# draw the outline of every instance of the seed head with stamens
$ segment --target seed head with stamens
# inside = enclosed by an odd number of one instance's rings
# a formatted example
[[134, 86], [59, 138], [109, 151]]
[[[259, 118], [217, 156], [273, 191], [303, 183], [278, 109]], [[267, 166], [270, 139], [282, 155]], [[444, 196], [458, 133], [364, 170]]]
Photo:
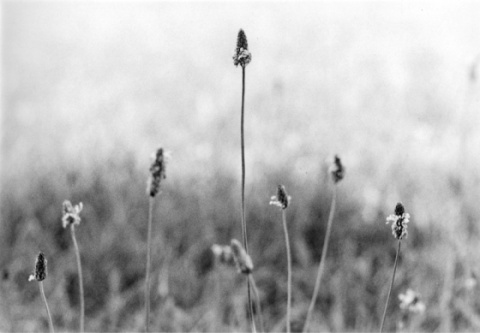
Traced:
[[252, 273], [253, 269], [253, 263], [250, 256], [248, 255], [243, 247], [239, 241], [235, 239], [231, 239], [231, 248], [234, 260], [237, 267], [237, 269], [239, 273], [248, 274]]
[[270, 205], [274, 205], [279, 207], [282, 209], [286, 209], [289, 205], [291, 198], [287, 193], [284, 185], [278, 185], [277, 189], [277, 193], [276, 195], [271, 197], [270, 201]]
[[332, 178], [335, 184], [342, 180], [344, 177], [345, 173], [345, 169], [338, 155], [335, 155], [334, 158], [333, 162], [330, 167], [329, 170], [332, 176]]
[[164, 153], [163, 148], [159, 148], [152, 156], [152, 163], [150, 167], [150, 174], [147, 186], [147, 192], [149, 196], [154, 197], [158, 194], [160, 187], [161, 180], [166, 178], [166, 161], [167, 159]]
[[79, 215], [83, 208], [83, 206], [82, 202], [74, 206], [72, 205], [70, 201], [66, 200], [63, 202], [62, 209], [63, 214], [62, 219], [62, 224], [64, 228], [65, 228], [70, 225], [79, 225], [81, 220], [80, 216]]
[[248, 44], [246, 36], [243, 30], [241, 29], [238, 34], [237, 39], [237, 44], [236, 48], [234, 52], [233, 61], [234, 59], [234, 65], [237, 66], [240, 64], [243, 68], [244, 67], [251, 61], [252, 57], [251, 53], [248, 50]]
[[402, 203], [398, 202], [395, 208], [395, 213], [388, 216], [386, 220], [386, 224], [392, 222], [392, 233], [395, 238], [399, 240], [403, 239], [403, 238], [408, 236], [407, 225], [409, 221], [410, 215], [407, 213], [405, 213], [405, 209]]
[[35, 269], [34, 274], [30, 275], [28, 280], [30, 281], [35, 280], [39, 282], [44, 281], [47, 276], [47, 261], [43, 253], [41, 251], [37, 256], [35, 264]]

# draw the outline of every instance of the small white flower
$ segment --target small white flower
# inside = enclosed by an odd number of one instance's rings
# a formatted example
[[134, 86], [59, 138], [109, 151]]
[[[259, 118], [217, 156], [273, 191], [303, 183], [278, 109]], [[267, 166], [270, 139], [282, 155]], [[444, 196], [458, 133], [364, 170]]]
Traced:
[[80, 216], [79, 215], [83, 208], [83, 206], [82, 202], [74, 206], [72, 205], [70, 201], [66, 200], [63, 204], [63, 209], [62, 224], [64, 228], [65, 228], [70, 225], [79, 225], [81, 220]]
[[241, 48], [237, 51], [235, 48], [235, 52], [233, 57], [235, 66], [238, 66], [238, 64], [245, 66], [250, 63], [252, 58], [251, 54], [247, 49]]
[[405, 238], [408, 236], [407, 225], [409, 222], [410, 216], [408, 213], [404, 213], [401, 215], [397, 215], [393, 214], [389, 215], [386, 219], [386, 224], [387, 224], [391, 223], [392, 229], [392, 233], [395, 238], [400, 240], [401, 239]]
[[235, 265], [235, 263], [231, 247], [229, 246], [222, 246], [217, 244], [213, 244], [215, 245], [212, 245], [211, 249], [215, 257], [220, 263], [228, 265]]
[[404, 293], [406, 294], [400, 294], [398, 297], [400, 301], [400, 307], [402, 310], [414, 313], [422, 313], [424, 312], [426, 308], [425, 304], [421, 301], [420, 296], [420, 295], [415, 292], [411, 289], [409, 289]]

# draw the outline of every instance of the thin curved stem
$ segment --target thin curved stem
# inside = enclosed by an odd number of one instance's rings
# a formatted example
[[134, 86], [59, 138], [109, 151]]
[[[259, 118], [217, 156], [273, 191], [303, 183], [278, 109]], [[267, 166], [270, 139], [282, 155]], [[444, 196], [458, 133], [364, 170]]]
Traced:
[[289, 239], [287, 226], [286, 219], [286, 213], [285, 209], [282, 209], [282, 218], [285, 237], [287, 254], [288, 276], [287, 290], [288, 288], [287, 296], [287, 321], [286, 319], [287, 326], [287, 333], [290, 333], [291, 329], [291, 324], [290, 326], [291, 318], [291, 297], [292, 289], [291, 291], [292, 279], [292, 264], [290, 244]]
[[392, 289], [393, 289], [393, 287], [396, 271], [399, 255], [401, 247], [401, 240], [399, 240], [396, 255], [394, 266], [391, 283], [390, 286], [388, 293], [386, 302], [384, 310], [380, 328], [380, 333], [383, 332], [384, 322], [385, 322], [386, 314]]
[[320, 287], [321, 281], [322, 276], [324, 271], [325, 263], [331, 232], [332, 224], [336, 206], [337, 188], [335, 184], [333, 194], [327, 227], [327, 229], [323, 246], [321, 258], [317, 275], [313, 294], [312, 298], [307, 314], [303, 330], [304, 333], [307, 332], [310, 319], [314, 309]]
[[[242, 89], [241, 112], [241, 157], [242, 173], [241, 196], [241, 211], [242, 231], [244, 247], [247, 254], [248, 254], [248, 248], [247, 233], [245, 213], [245, 154], [244, 131], [244, 118], [245, 84], [245, 66], [242, 66]], [[249, 307], [249, 316], [251, 323], [253, 333], [256, 331], [255, 324], [253, 316], [253, 307], [251, 297], [250, 284], [250, 280], [247, 276], [247, 291]]]
[[51, 333], [54, 333], [54, 330], [53, 323], [51, 315], [47, 301], [45, 294], [43, 285], [43, 281], [39, 281], [39, 284], [40, 292], [44, 301], [47, 312], [49, 323], [49, 328]]
[[154, 197], [149, 197], [149, 210], [148, 221], [147, 244], [147, 258], [146, 269], [145, 292], [145, 296], [144, 294], [145, 302], [145, 331], [148, 332], [149, 330], [149, 325], [150, 303], [150, 281], [151, 259], [151, 247], [152, 227], [153, 209], [154, 201]]
[[261, 332], [265, 332], [265, 330], [262, 313], [261, 304], [258, 289], [254, 278], [252, 274], [249, 274], [249, 277], [251, 281], [252, 289], [256, 299], [257, 303], [257, 311], [260, 324], [260, 328]]
[[84, 299], [83, 278], [81, 262], [80, 253], [75, 234], [74, 224], [71, 224], [71, 232], [76, 254], [77, 264], [79, 279], [80, 302], [81, 309], [80, 322], [80, 332], [83, 333], [84, 331], [85, 312]]

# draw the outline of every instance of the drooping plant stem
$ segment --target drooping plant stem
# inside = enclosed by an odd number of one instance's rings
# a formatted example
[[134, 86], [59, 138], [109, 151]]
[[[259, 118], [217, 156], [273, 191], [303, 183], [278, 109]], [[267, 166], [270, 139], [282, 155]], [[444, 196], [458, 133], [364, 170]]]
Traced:
[[289, 239], [287, 226], [286, 219], [286, 210], [282, 208], [282, 218], [285, 237], [286, 244], [287, 258], [288, 271], [287, 294], [287, 318], [286, 322], [287, 328], [287, 333], [290, 333], [291, 329], [291, 324], [290, 326], [291, 318], [291, 295], [292, 273], [292, 267], [291, 252]]
[[[247, 233], [245, 211], [245, 154], [244, 131], [244, 111], [245, 89], [245, 66], [242, 66], [242, 90], [241, 113], [241, 163], [242, 167], [241, 200], [241, 210], [242, 232], [244, 247], [248, 255], [248, 248]], [[251, 322], [252, 330], [255, 331], [255, 325], [253, 317], [253, 307], [251, 297], [250, 284], [250, 280], [247, 276], [247, 291], [249, 307], [249, 317]]]
[[250, 282], [251, 280], [252, 289], [254, 293], [256, 299], [257, 305], [257, 311], [260, 324], [260, 328], [261, 332], [265, 332], [265, 331], [262, 314], [260, 299], [258, 289], [254, 278], [252, 274], [249, 274]]
[[84, 320], [85, 316], [84, 299], [83, 278], [81, 262], [80, 254], [79, 249], [76, 238], [74, 224], [71, 224], [71, 232], [76, 254], [78, 272], [79, 280], [80, 302], [81, 311], [80, 318], [80, 332], [83, 333], [84, 331]]
[[151, 259], [151, 251], [152, 223], [153, 213], [154, 197], [149, 197], [149, 209], [148, 220], [147, 243], [147, 259], [146, 268], [145, 291], [145, 331], [148, 332], [149, 330], [149, 325], [150, 303], [150, 281]]
[[323, 275], [327, 253], [330, 237], [333, 219], [335, 211], [336, 205], [337, 187], [338, 186], [334, 185], [334, 190], [330, 210], [329, 217], [327, 225], [327, 229], [323, 246], [321, 258], [315, 284], [312, 298], [307, 314], [303, 330], [304, 333], [307, 332], [310, 319], [314, 309], [321, 283], [321, 279]]
[[51, 315], [47, 301], [45, 294], [43, 285], [43, 281], [39, 281], [39, 284], [40, 292], [42, 296], [46, 308], [49, 321], [49, 328], [51, 333], [54, 333], [54, 330], [53, 323]]
[[399, 240], [396, 255], [393, 271], [390, 287], [388, 293], [386, 302], [384, 310], [380, 328], [380, 333], [383, 332], [384, 322], [385, 322], [386, 314], [392, 289], [393, 289], [393, 287], [396, 271], [399, 255], [401, 247], [401, 240]]

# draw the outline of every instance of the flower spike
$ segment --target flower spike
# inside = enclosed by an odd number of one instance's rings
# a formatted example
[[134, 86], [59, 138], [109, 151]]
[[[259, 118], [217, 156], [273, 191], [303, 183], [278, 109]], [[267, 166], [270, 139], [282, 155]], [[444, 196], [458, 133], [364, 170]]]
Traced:
[[240, 65], [239, 64], [243, 67], [245, 67], [251, 61], [252, 57], [251, 53], [248, 50], [248, 44], [246, 36], [244, 31], [241, 29], [238, 34], [237, 39], [237, 44], [233, 58], [235, 67], [236, 66]]
[[405, 213], [405, 209], [402, 203], [398, 202], [395, 208], [395, 213], [388, 216], [386, 220], [386, 224], [392, 223], [392, 234], [396, 239], [400, 240], [408, 236], [407, 225], [409, 223], [410, 215], [407, 213]]

